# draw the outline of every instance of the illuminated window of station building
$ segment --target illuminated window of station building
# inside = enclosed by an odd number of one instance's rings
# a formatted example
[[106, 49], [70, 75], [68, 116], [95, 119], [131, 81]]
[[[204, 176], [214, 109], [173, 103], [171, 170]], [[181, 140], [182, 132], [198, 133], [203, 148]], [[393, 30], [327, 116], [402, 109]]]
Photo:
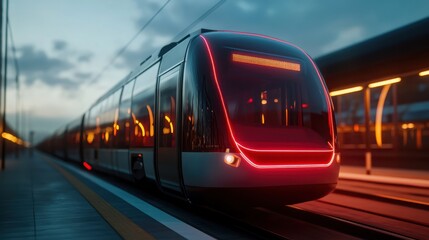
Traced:
[[365, 144], [365, 132], [364, 109], [364, 92], [360, 89], [349, 93], [333, 96], [332, 97], [335, 109], [338, 136], [342, 148], [344, 147], [357, 148], [363, 148]]
[[[429, 79], [423, 73], [416, 73], [407, 75], [396, 79], [394, 83], [369, 88], [370, 92], [370, 144], [372, 149], [423, 149], [429, 147]], [[365, 148], [366, 138], [364, 102], [364, 89], [353, 92], [348, 92], [344, 94], [338, 94], [331, 95], [334, 102], [339, 140], [343, 149]]]
[[409, 76], [404, 82], [404, 86], [398, 87], [397, 98], [398, 108], [399, 136], [399, 146], [403, 149], [425, 149], [429, 148], [429, 78], [425, 74], [416, 75]]

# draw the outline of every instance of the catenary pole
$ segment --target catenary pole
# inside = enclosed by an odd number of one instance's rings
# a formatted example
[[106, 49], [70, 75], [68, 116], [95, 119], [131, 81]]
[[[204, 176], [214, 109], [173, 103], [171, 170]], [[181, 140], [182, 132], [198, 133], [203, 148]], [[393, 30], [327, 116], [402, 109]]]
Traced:
[[[2, 52], [3, 46], [2, 42], [3, 38], [3, 0], [0, 0], [0, 112], [1, 110], [2, 103], [1, 99], [3, 88], [2, 90], [3, 73], [2, 75], [3, 69], [3, 65]], [[0, 151], [1, 151], [0, 157], [1, 165], [0, 169], [3, 170], [4, 170], [5, 166], [5, 161], [3, 155], [3, 150], [1, 147]], [[0, 135], [0, 141], [2, 145], [4, 141], [6, 140], [4, 139], [3, 139]], [[5, 127], [4, 125], [1, 125], [1, 132], [3, 132]]]
[[[8, 44], [8, 27], [7, 29], [8, 21], [8, 14], [9, 0], [6, 0], [5, 17], [6, 21], [5, 26], [6, 26], [5, 31], [5, 46], [4, 67], [3, 88], [3, 114], [2, 118], [3, 132], [7, 131], [6, 130], [6, 102], [7, 82], [7, 56], [8, 50], [7, 52]], [[1, 155], [2, 161], [2, 167], [1, 165], [2, 170], [5, 169], [5, 162], [6, 142], [4, 138], [2, 141], [2, 151]]]

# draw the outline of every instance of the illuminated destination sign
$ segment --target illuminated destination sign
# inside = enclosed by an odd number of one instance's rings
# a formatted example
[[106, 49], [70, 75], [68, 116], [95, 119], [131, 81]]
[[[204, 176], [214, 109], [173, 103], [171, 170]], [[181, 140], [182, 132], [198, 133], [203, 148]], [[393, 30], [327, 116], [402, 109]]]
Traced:
[[297, 71], [297, 72], [301, 71], [301, 65], [298, 63], [291, 62], [287, 61], [268, 58], [263, 57], [259, 57], [241, 54], [237, 53], [233, 53], [232, 56], [232, 60], [233, 62], [237, 62], [255, 65], [270, 67], [275, 68], [284, 69], [292, 71]]

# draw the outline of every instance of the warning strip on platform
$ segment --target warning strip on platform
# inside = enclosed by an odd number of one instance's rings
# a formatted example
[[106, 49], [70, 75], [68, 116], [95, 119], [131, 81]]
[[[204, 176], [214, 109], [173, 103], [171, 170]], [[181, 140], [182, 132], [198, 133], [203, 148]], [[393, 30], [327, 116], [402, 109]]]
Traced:
[[[158, 208], [135, 196], [109, 183], [90, 174], [89, 172], [81, 171], [65, 163], [59, 161], [55, 161], [56, 168], [62, 169], [57, 165], [58, 164], [70, 171], [71, 171], [85, 178], [108, 191], [142, 212], [183, 237], [187, 239], [216, 239], [211, 236], [178, 219], [165, 212]], [[136, 239], [134, 236], [127, 239]], [[62, 171], [67, 173], [63, 168]], [[153, 235], [149, 237], [153, 239]], [[71, 175], [70, 173], [67, 174]]]
[[67, 171], [52, 161], [48, 159], [48, 163], [52, 166], [64, 176], [99, 213], [118, 233], [123, 239], [155, 239], [153, 236], [138, 226], [138, 225], [121, 213], [83, 183]]

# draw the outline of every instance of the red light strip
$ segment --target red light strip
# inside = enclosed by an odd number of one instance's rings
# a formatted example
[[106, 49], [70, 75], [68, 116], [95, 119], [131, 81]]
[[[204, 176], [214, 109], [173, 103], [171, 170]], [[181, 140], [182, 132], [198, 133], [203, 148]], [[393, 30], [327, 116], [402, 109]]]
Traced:
[[[256, 168], [264, 169], [281, 168], [298, 168], [321, 167], [327, 167], [331, 165], [334, 160], [335, 154], [333, 149], [329, 150], [313, 149], [305, 149], [307, 150], [299, 149], [286, 149], [288, 150], [280, 149], [254, 149], [246, 147], [245, 147], [237, 142], [236, 143], [237, 147], [241, 150], [240, 155], [251, 165]], [[332, 154], [331, 158], [329, 162], [325, 164], [289, 164], [267, 165], [260, 165], [256, 164], [249, 159], [243, 152], [241, 149], [245, 149], [250, 151], [261, 152], [272, 153], [270, 152], [298, 153], [303, 153], [307, 152], [316, 153], [327, 153], [332, 152]]]
[[223, 110], [227, 119], [227, 122], [228, 128], [231, 133], [233, 139], [235, 143], [237, 143], [236, 142], [229, 119], [227, 110], [224, 103], [223, 95], [220, 88], [215, 65], [213, 57], [210, 46], [207, 40], [204, 36], [200, 35], [200, 36], [203, 40], [206, 46], [206, 48], [208, 52], [211, 64], [214, 77], [216, 85], [222, 104]]
[[247, 147], [244, 146], [238, 143], [236, 143], [239, 147], [240, 148], [245, 149], [250, 151], [259, 152], [305, 152], [320, 153], [324, 153], [333, 152], [333, 150], [331, 149], [309, 149], [311, 150], [305, 149], [255, 149]]
[[83, 166], [89, 171], [91, 171], [92, 170], [92, 166], [88, 163], [87, 162], [83, 162]]
[[296, 164], [284, 165], [286, 164], [278, 165], [259, 165], [254, 163], [246, 156], [241, 152], [240, 153], [240, 154], [246, 162], [247, 162], [252, 166], [259, 169], [276, 169], [295, 168], [316, 168], [327, 167], [331, 165], [334, 160], [335, 154], [333, 151], [331, 158], [329, 162], [325, 164]]
[[[252, 150], [241, 145], [236, 141], [229, 119], [229, 116], [226, 108], [225, 103], [218, 79], [217, 72], [211, 48], [208, 41], [204, 36], [200, 35], [200, 37], [203, 41], [207, 49], [212, 68], [216, 86], [221, 100], [223, 110], [226, 117], [228, 128], [231, 133], [231, 136], [238, 149], [240, 150], [240, 154], [247, 163], [256, 168], [262, 169], [285, 168], [299, 168], [322, 167], [327, 167], [331, 165], [334, 159], [335, 154], [334, 147], [330, 150], [291, 150], [293, 149], [285, 150], [276, 149], [270, 150], [256, 150], [254, 151], [271, 152], [332, 152], [332, 156], [330, 161], [325, 164], [298, 164], [288, 165], [284, 164], [280, 165], [260, 165], [256, 164], [249, 159], [243, 152], [241, 148]], [[323, 83], [321, 76], [315, 64], [307, 54], [300, 48], [287, 42], [273, 38], [268, 37], [254, 34], [248, 34], [246, 35], [257, 36], [262, 37], [278, 41], [288, 44], [297, 48], [303, 52], [309, 59], [312, 62], [313, 66], [316, 70], [325, 92], [325, 98], [327, 95], [327, 91], [326, 87]], [[332, 121], [331, 98], [327, 97], [327, 101], [329, 114], [330, 128], [332, 135], [334, 141]]]
[[236, 53], [232, 53], [232, 61], [237, 62], [256, 65], [274, 68], [284, 69], [299, 72], [301, 71], [301, 66], [299, 63], [295, 63], [287, 61], [273, 59], [260, 57], [253, 56]]

